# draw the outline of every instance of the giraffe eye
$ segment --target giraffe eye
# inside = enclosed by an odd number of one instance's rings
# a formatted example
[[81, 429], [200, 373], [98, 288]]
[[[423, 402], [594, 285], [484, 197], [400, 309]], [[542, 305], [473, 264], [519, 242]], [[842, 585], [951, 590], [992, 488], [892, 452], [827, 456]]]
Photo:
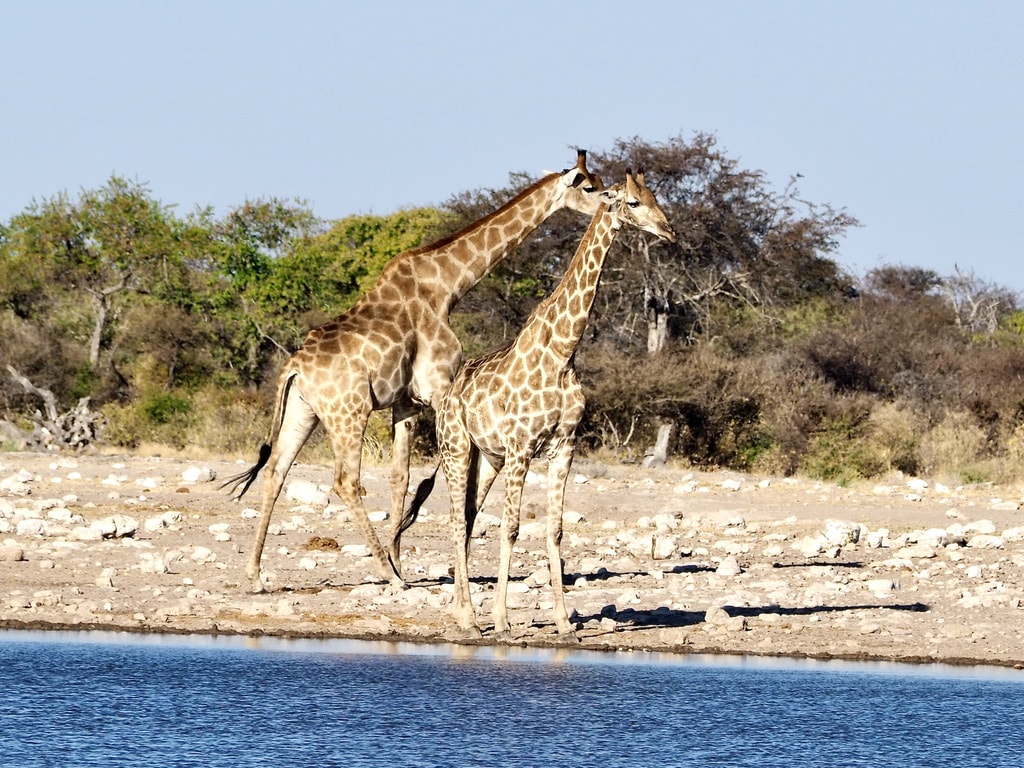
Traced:
[[641, 203], [639, 201], [633, 200], [629, 200], [631, 201], [627, 201], [627, 205], [631, 208], [636, 208], [640, 207]]

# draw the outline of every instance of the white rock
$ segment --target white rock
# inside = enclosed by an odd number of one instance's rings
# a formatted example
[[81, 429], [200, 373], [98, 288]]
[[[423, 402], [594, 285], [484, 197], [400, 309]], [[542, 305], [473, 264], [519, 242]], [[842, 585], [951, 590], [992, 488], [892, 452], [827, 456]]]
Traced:
[[32, 492], [32, 488], [25, 482], [20, 480], [13, 476], [0, 480], [0, 490], [14, 496], [29, 496]]
[[725, 490], [732, 491], [739, 491], [742, 486], [742, 481], [735, 479], [726, 479], [721, 483], [721, 487]]
[[17, 521], [16, 532], [18, 536], [45, 535], [47, 527], [47, 522], [39, 518], [28, 518]]
[[981, 519], [963, 524], [962, 528], [962, 532], [966, 534], [974, 533], [981, 534], [995, 534], [997, 530], [996, 526], [991, 520], [985, 519]]
[[889, 529], [885, 528], [881, 528], [877, 530], [869, 532], [866, 537], [866, 546], [870, 548], [886, 548], [890, 546], [889, 537]]
[[22, 548], [14, 545], [5, 545], [0, 547], [0, 562], [18, 562], [24, 560], [24, 552]]
[[809, 536], [802, 537], [794, 541], [790, 547], [806, 557], [810, 557], [821, 554], [830, 546], [828, 541], [821, 535]]
[[500, 517], [484, 512], [480, 512], [477, 516], [474, 525], [474, 530], [478, 535], [488, 528], [499, 528], [501, 521]]
[[71, 522], [73, 515], [72, 511], [65, 507], [58, 507], [50, 508], [47, 513], [46, 517], [51, 520], [65, 522]]
[[948, 545], [950, 540], [948, 532], [944, 529], [938, 528], [932, 528], [919, 533], [917, 539], [919, 543], [938, 548], [944, 547]]
[[579, 485], [585, 484], [589, 482], [589, 478], [582, 474], [578, 473], [574, 475], [573, 480], [574, 484]]
[[113, 578], [116, 574], [116, 569], [112, 567], [108, 567], [103, 569], [95, 581], [95, 585], [102, 587], [113, 587]]
[[427, 568], [427, 576], [429, 579], [436, 580], [446, 579], [451, 577], [451, 567], [446, 563], [430, 563]]
[[1004, 549], [1005, 543], [1001, 537], [987, 534], [979, 534], [969, 538], [965, 546], [978, 549]]
[[913, 478], [907, 481], [907, 485], [913, 492], [921, 493], [929, 487], [929, 483], [925, 480], [918, 478]]
[[1024, 541], [1024, 527], [1012, 527], [1004, 530], [1001, 535], [1005, 542], [1017, 542]]
[[632, 554], [639, 557], [651, 557], [654, 546], [654, 533], [643, 533], [633, 536], [626, 544], [627, 550]]
[[896, 558], [923, 559], [933, 558], [937, 556], [935, 548], [926, 544], [920, 543], [904, 547], [898, 550], [895, 554]]
[[538, 521], [520, 525], [520, 539], [543, 539], [546, 535], [546, 523]]
[[408, 605], [417, 606], [427, 604], [431, 597], [431, 591], [424, 587], [412, 587], [399, 593], [398, 597], [401, 602]]
[[655, 535], [651, 553], [653, 560], [663, 560], [671, 558], [676, 554], [678, 548], [676, 536]]
[[121, 514], [116, 514], [99, 520], [93, 521], [90, 527], [99, 531], [104, 538], [118, 538], [131, 537], [138, 531], [139, 525], [137, 520], [129, 516]]
[[144, 573], [152, 573], [156, 574], [169, 573], [169, 568], [164, 558], [155, 555], [149, 552], [142, 552], [140, 555], [140, 571]]
[[1016, 511], [1021, 507], [1020, 502], [1009, 500], [994, 500], [989, 504], [989, 509], [996, 511]]
[[298, 479], [290, 482], [285, 489], [286, 498], [297, 503], [320, 507], [326, 507], [329, 500], [329, 490], [311, 481]]
[[730, 555], [722, 559], [722, 560], [716, 569], [717, 574], [724, 577], [730, 577], [738, 575], [742, 572], [742, 570], [736, 558]]
[[860, 540], [861, 528], [860, 524], [849, 521], [834, 519], [828, 519], [824, 522], [823, 535], [828, 543], [833, 545], [844, 546], [848, 544], [855, 544]]
[[209, 563], [216, 560], [215, 554], [209, 549], [203, 546], [195, 546], [189, 558], [194, 562], [201, 563]]
[[162, 517], [147, 518], [143, 525], [145, 531], [151, 533], [160, 530], [166, 526], [166, 523]]
[[875, 579], [871, 579], [865, 582], [867, 589], [874, 594], [880, 595], [884, 595], [896, 589], [896, 583], [890, 578], [879, 578]]
[[343, 555], [353, 557], [370, 557], [372, 553], [369, 546], [365, 544], [345, 544], [340, 549], [340, 553]]
[[213, 469], [206, 467], [191, 466], [182, 471], [182, 479], [186, 482], [190, 483], [203, 482], [210, 482], [216, 479], [216, 473]]
[[551, 576], [550, 571], [546, 566], [536, 570], [529, 575], [526, 580], [529, 585], [539, 587], [549, 585]]
[[318, 564], [315, 558], [309, 557], [304, 557], [299, 560], [298, 564], [300, 568], [307, 571], [311, 571], [315, 569]]
[[89, 542], [102, 540], [103, 536], [101, 531], [90, 526], [80, 526], [75, 528], [71, 532], [71, 538], [80, 542]]
[[383, 595], [384, 589], [383, 585], [367, 583], [365, 584], [360, 584], [352, 588], [349, 595], [354, 598], [368, 598], [370, 599], [379, 597]]

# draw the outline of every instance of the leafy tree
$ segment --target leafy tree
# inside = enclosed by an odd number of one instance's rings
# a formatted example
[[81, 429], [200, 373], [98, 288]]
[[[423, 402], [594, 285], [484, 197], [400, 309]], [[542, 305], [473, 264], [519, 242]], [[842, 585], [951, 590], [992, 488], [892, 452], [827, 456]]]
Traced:
[[595, 153], [595, 166], [606, 179], [618, 179], [627, 168], [643, 169], [679, 237], [677, 244], [653, 244], [639, 232], [621, 232], [605, 276], [606, 290], [599, 322], [607, 325], [627, 344], [637, 337], [637, 319], [642, 317], [646, 352], [660, 352], [672, 337], [692, 342], [724, 336], [736, 308], [752, 308], [764, 318], [764, 328], [778, 317], [773, 309], [789, 306], [812, 297], [849, 292], [851, 283], [828, 256], [836, 250], [844, 230], [858, 223], [850, 214], [800, 199], [795, 177], [781, 194], [770, 189], [761, 171], [746, 170], [718, 149], [713, 135], [697, 134], [688, 142], [679, 136], [659, 145], [636, 139], [618, 141], [608, 154]]

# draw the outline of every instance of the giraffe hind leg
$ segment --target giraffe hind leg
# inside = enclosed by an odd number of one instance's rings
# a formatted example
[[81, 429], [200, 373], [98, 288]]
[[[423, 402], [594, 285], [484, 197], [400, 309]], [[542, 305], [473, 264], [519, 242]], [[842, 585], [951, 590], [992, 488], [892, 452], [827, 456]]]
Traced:
[[260, 518], [252, 551], [245, 570], [254, 592], [264, 592], [265, 588], [261, 573], [261, 558], [274, 506], [292, 463], [318, 423], [318, 418], [311, 408], [297, 394], [287, 399], [282, 417], [280, 428], [266, 461], [269, 466], [265, 476]]

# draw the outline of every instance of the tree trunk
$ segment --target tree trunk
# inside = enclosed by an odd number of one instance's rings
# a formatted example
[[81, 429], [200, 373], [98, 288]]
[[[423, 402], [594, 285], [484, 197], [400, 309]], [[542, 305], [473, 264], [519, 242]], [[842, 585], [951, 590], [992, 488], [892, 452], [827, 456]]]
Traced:
[[102, 293], [96, 292], [92, 294], [96, 311], [92, 333], [90, 338], [89, 349], [89, 360], [91, 368], [95, 370], [98, 366], [99, 354], [103, 331], [106, 323], [107, 311], [107, 306], [106, 295]]
[[96, 308], [96, 316], [90, 340], [89, 353], [90, 366], [94, 369], [98, 366], [100, 349], [104, 329], [106, 324], [109, 307], [109, 297], [127, 288], [132, 272], [127, 272], [120, 275], [119, 283], [100, 290], [88, 290], [94, 300]]
[[661, 312], [650, 312], [648, 318], [648, 328], [647, 349], [648, 355], [653, 355], [659, 352], [664, 348], [667, 341], [668, 333], [668, 317], [667, 313]]

